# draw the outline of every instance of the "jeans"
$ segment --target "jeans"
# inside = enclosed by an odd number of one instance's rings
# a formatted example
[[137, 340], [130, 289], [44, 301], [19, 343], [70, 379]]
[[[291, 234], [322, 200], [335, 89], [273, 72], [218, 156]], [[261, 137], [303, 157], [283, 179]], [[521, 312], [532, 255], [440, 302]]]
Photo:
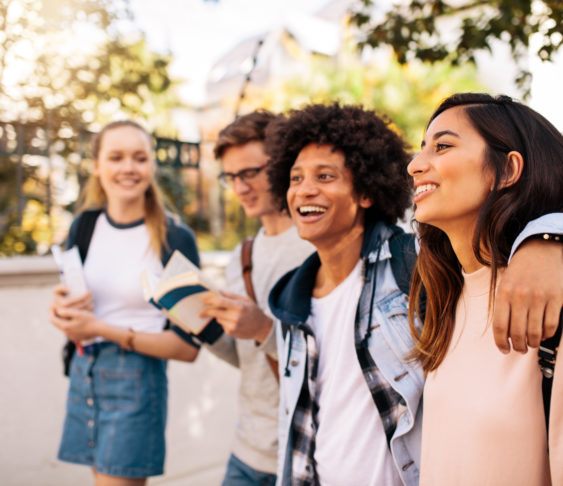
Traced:
[[241, 461], [235, 456], [231, 454], [228, 462], [225, 476], [223, 481], [222, 486], [274, 486], [276, 481], [276, 475], [255, 470]]

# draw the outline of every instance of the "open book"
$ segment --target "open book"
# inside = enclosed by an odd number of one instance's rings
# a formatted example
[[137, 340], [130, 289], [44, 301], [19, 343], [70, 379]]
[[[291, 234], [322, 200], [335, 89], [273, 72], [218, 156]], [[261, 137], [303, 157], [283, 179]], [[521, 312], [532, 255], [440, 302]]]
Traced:
[[175, 324], [188, 333], [199, 334], [212, 319], [198, 317], [204, 306], [200, 298], [208, 292], [218, 292], [217, 288], [203, 274], [200, 269], [196, 266], [179, 251], [175, 250], [166, 265], [160, 278], [144, 269], [141, 274], [141, 281], [145, 300], [151, 303], [161, 310], [171, 322]]

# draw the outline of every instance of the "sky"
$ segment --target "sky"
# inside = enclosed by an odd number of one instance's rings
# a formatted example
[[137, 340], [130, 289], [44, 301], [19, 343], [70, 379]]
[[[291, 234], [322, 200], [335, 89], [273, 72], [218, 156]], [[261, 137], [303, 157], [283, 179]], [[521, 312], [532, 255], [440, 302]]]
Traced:
[[196, 102], [201, 95], [206, 77], [213, 63], [241, 40], [251, 36], [283, 25], [286, 19], [293, 15], [312, 14], [329, 0], [220, 0], [216, 1], [192, 0], [131, 0], [136, 25], [145, 33], [150, 46], [160, 52], [173, 52], [175, 59], [171, 66], [171, 74], [177, 78], [189, 80], [190, 84], [180, 92], [188, 102]]
[[[135, 24], [146, 34], [150, 46], [160, 52], [172, 52], [175, 58], [171, 66], [171, 73], [173, 77], [190, 81], [179, 92], [187, 103], [201, 104], [204, 86], [208, 72], [215, 61], [242, 40], [253, 35], [282, 26], [290, 16], [312, 14], [331, 0], [220, 0], [216, 1], [192, 0], [130, 0], [135, 17]], [[563, 52], [559, 52], [554, 63], [543, 63], [538, 59], [530, 58], [530, 68], [534, 75], [531, 99], [526, 102], [549, 119], [559, 130], [563, 130], [563, 100], [560, 93], [560, 84], [563, 77]], [[505, 46], [500, 46], [492, 57], [488, 54], [478, 55], [478, 67], [482, 79], [493, 94], [506, 94], [518, 98], [519, 94], [512, 80], [515, 72]]]

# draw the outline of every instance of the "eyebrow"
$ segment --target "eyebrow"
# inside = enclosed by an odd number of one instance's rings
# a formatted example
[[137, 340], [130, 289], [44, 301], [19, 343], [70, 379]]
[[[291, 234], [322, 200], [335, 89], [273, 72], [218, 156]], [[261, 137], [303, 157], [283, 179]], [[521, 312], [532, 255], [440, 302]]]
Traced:
[[[444, 135], [451, 135], [460, 138], [460, 135], [450, 130], [444, 130], [437, 132], [432, 136], [432, 140], [435, 140]], [[421, 148], [425, 146], [425, 142], [424, 139], [421, 143]]]
[[[316, 169], [324, 169], [328, 168], [330, 169], [339, 170], [337, 166], [333, 164], [320, 164], [313, 167]], [[295, 170], [302, 170], [302, 167], [295, 167], [295, 165], [291, 167], [290, 171]]]

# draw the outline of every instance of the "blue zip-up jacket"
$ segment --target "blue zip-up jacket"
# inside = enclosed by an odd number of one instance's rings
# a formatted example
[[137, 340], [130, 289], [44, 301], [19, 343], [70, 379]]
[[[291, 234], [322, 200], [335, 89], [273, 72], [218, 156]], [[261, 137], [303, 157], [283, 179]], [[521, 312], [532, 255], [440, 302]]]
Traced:
[[[395, 416], [398, 417], [389, 445], [396, 466], [405, 485], [414, 486], [418, 484], [420, 460], [422, 397], [424, 381], [422, 368], [417, 362], [407, 361], [405, 357], [413, 346], [407, 315], [408, 297], [399, 290], [391, 269], [391, 256], [388, 240], [396, 229], [381, 223], [366, 228], [361, 256], [364, 262], [364, 282], [358, 305], [357, 317], [362, 335], [368, 335], [367, 348], [377, 367], [387, 382], [383, 384], [398, 393], [400, 397]], [[308, 357], [306, 344], [308, 328], [305, 324], [309, 316], [312, 293], [320, 262], [317, 252], [305, 261], [302, 266], [285, 275], [272, 290], [269, 302], [274, 316], [282, 322], [277, 331], [283, 334], [284, 340], [279, 335], [280, 403], [278, 474], [278, 484], [284, 486], [294, 484], [315, 484], [313, 472], [307, 479], [294, 477], [293, 459], [296, 446], [292, 438], [292, 427], [298, 400], [303, 388], [307, 386], [306, 370]], [[314, 463], [304, 468], [309, 471], [314, 470]], [[371, 460], [367, 449], [365, 461]]]

